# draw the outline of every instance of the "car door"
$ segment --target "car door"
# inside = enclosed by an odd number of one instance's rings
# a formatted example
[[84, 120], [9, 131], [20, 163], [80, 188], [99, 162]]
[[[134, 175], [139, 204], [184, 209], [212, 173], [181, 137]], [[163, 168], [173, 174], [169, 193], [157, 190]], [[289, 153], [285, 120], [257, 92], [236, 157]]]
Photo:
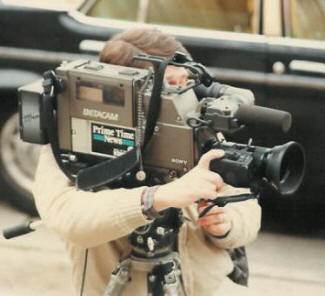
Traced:
[[268, 144], [273, 145], [292, 140], [300, 142], [305, 147], [307, 164], [306, 175], [300, 194], [296, 196], [302, 199], [306, 203], [322, 202], [325, 191], [324, 179], [325, 175], [325, 127], [324, 123], [325, 101], [325, 22], [324, 18], [325, 10], [325, 0], [312, 0], [308, 1], [298, 0], [283, 0], [282, 4], [284, 37], [267, 37], [267, 90], [265, 106], [273, 108], [283, 109], [293, 113], [293, 126], [289, 133], [285, 135], [273, 133], [268, 136]]

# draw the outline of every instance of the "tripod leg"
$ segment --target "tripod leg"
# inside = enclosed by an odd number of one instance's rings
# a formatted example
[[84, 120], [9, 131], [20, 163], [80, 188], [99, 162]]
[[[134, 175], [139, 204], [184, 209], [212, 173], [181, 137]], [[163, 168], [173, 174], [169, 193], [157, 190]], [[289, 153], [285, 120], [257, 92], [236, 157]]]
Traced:
[[185, 295], [182, 287], [180, 279], [180, 275], [181, 273], [179, 269], [174, 265], [174, 266], [171, 272], [170, 272], [164, 276], [164, 282], [163, 287], [164, 293], [168, 296], [183, 296]]
[[175, 258], [170, 261], [160, 264], [156, 265], [152, 272], [149, 276], [149, 294], [152, 294], [154, 296], [158, 295], [171, 296], [185, 296], [181, 282], [180, 278], [181, 274], [181, 270], [180, 270], [177, 258]]
[[124, 261], [115, 269], [111, 275], [110, 279], [102, 296], [121, 296], [121, 294], [125, 286], [130, 280], [130, 264], [128, 260]]

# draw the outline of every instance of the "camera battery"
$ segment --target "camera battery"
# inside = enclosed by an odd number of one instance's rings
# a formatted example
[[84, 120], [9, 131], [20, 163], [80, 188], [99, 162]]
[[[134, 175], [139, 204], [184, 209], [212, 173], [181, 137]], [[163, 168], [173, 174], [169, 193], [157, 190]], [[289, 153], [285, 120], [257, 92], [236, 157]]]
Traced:
[[20, 136], [22, 140], [27, 142], [39, 144], [47, 144], [48, 142], [47, 134], [43, 126], [41, 114], [42, 114], [42, 100], [43, 94], [42, 79], [35, 82], [24, 86], [19, 88], [18, 91], [19, 118], [20, 128]]

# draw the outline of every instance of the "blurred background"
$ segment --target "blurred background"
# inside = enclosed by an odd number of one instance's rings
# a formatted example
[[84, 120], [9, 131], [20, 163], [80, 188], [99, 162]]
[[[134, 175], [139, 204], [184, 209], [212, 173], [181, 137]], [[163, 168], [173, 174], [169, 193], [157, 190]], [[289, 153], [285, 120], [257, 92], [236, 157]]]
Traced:
[[[325, 184], [325, 126], [323, 122], [325, 107], [325, 0], [109, 0], [59, 0], [55, 1], [37, 0], [0, 0], [0, 229], [29, 220], [38, 215], [30, 192], [40, 146], [20, 141], [17, 108], [17, 88], [25, 84], [39, 79], [44, 71], [57, 67], [61, 62], [82, 58], [97, 60], [98, 54], [107, 40], [113, 35], [132, 26], [149, 24], [177, 37], [189, 51], [195, 60], [206, 65], [221, 83], [250, 89], [254, 92], [257, 105], [289, 111], [293, 117], [293, 126], [288, 134], [281, 134], [256, 128], [242, 131], [230, 137], [233, 141], [247, 143], [250, 137], [255, 145], [271, 147], [293, 140], [299, 142], [305, 147], [307, 163], [305, 180], [297, 193], [287, 198], [280, 197], [272, 188], [265, 189], [260, 200], [263, 211], [262, 230], [257, 240], [248, 247], [249, 266], [251, 271], [250, 286], [270, 291], [276, 290], [278, 296], [303, 295], [308, 292], [320, 295], [325, 294]], [[34, 233], [11, 240], [0, 239], [0, 293], [5, 296], [28, 295], [71, 295], [70, 269], [63, 245], [53, 233], [44, 228]]]

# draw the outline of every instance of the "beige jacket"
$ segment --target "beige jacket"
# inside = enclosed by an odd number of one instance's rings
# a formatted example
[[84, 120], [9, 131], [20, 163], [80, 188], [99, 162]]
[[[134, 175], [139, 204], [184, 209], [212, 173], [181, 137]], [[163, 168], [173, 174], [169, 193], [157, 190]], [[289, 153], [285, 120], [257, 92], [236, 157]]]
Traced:
[[[41, 152], [33, 192], [40, 215], [48, 227], [56, 232], [65, 243], [73, 268], [73, 279], [76, 289], [76, 295], [79, 295], [83, 268], [85, 257], [85, 249], [89, 249], [84, 296], [99, 296], [103, 291], [111, 273], [121, 259], [127, 255], [130, 249], [127, 239], [127, 235], [139, 226], [149, 223], [142, 214], [140, 198], [143, 188], [129, 189], [104, 190], [95, 193], [76, 190], [57, 166], [49, 146], [45, 146]], [[239, 291], [244, 292], [235, 295], [245, 295], [244, 290], [249, 290], [234, 284], [225, 276], [232, 271], [233, 266], [228, 254], [225, 249], [244, 245], [255, 239], [260, 227], [260, 208], [256, 201], [251, 200], [227, 205], [233, 218], [233, 228], [227, 237], [223, 239], [210, 238], [196, 222], [197, 216], [196, 206], [194, 205], [183, 211], [186, 221], [179, 232], [179, 251], [182, 267], [182, 279], [187, 296], [233, 295], [229, 291]], [[123, 296], [137, 295], [142, 296], [146, 295], [146, 279], [145, 274], [137, 273], [132, 275], [132, 281], [127, 287]], [[242, 193], [244, 189], [236, 189], [225, 185], [224, 195], [234, 194], [238, 192]]]

